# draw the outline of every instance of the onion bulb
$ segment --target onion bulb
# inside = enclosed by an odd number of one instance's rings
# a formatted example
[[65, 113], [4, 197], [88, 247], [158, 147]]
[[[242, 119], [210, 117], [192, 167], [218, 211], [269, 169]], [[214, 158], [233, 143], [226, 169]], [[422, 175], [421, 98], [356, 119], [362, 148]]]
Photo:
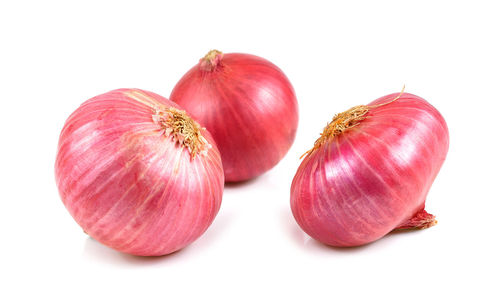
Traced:
[[293, 143], [298, 123], [298, 106], [293, 87], [283, 72], [271, 62], [257, 56], [236, 53], [224, 54], [213, 49], [181, 78], [172, 91], [170, 98], [188, 111], [204, 126], [211, 132], [221, 153], [226, 181], [241, 181], [256, 177], [275, 166], [284, 156]]
[[293, 180], [291, 188], [291, 209], [297, 222], [303, 230], [313, 238], [328, 245], [342, 247], [363, 245], [378, 239], [395, 229], [420, 229], [430, 227], [436, 223], [435, 217], [425, 211], [426, 196], [445, 159], [449, 144], [449, 137], [447, 125], [440, 113], [430, 104], [418, 96], [402, 92], [382, 97], [367, 105], [357, 106], [335, 116], [326, 127], [312, 149], [307, 152]]
[[214, 219], [220, 207], [224, 181], [221, 158], [211, 135], [176, 104], [156, 94], [136, 89], [119, 89], [97, 96], [83, 103], [67, 120], [60, 135], [55, 168], [56, 181], [63, 203], [72, 216], [85, 232], [98, 241], [121, 252], [144, 256], [155, 256], [169, 254], [184, 247], [202, 235]]

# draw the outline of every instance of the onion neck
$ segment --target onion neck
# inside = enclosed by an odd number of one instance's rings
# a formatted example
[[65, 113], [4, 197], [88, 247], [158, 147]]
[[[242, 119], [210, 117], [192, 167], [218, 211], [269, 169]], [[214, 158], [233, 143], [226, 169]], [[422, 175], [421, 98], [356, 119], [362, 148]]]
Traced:
[[425, 229], [433, 226], [437, 224], [437, 220], [436, 220], [434, 215], [430, 214], [426, 211], [423, 209], [415, 214], [414, 216], [403, 223], [394, 229], [395, 230], [421, 229]]
[[153, 121], [161, 126], [166, 136], [171, 136], [175, 142], [188, 149], [192, 159], [199, 154], [206, 154], [211, 147], [207, 140], [202, 135], [202, 131], [205, 130], [184, 111], [171, 107], [166, 109], [156, 109], [155, 113], [152, 117]]
[[201, 69], [205, 71], [210, 72], [214, 71], [220, 64], [223, 56], [223, 53], [217, 50], [210, 50], [204, 57], [200, 59], [199, 65]]

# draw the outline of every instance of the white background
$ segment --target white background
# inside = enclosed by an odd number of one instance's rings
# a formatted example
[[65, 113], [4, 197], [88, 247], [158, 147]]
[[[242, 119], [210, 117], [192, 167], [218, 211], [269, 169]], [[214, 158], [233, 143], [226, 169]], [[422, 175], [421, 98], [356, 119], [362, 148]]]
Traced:
[[[0, 297], [235, 297], [284, 296], [323, 297], [331, 296], [442, 297], [460, 294], [472, 297], [500, 296], [499, 281], [499, 144], [500, 12], [493, 1], [301, 1], [212, 1], [194, 2], [182, 1], [178, 3], [140, 1], [0, 1], [0, 139], [1, 197]], [[258, 179], [225, 189], [221, 210], [209, 230], [188, 248], [169, 256], [154, 258], [135, 257], [119, 253], [101, 245], [84, 234], [65, 209], [58, 196], [53, 171], [58, 136], [66, 118], [86, 99], [116, 88], [133, 87], [154, 91], [167, 97], [179, 78], [212, 47], [225, 52], [247, 52], [267, 58], [282, 69], [295, 87], [300, 109], [300, 123], [295, 143], [283, 161]], [[335, 113], [401, 89], [404, 83], [407, 91], [424, 97], [442, 112], [449, 126], [451, 143], [448, 157], [428, 196], [427, 209], [438, 217], [439, 225], [423, 231], [391, 234], [372, 244], [357, 248], [339, 249], [324, 246], [306, 236], [294, 221], [289, 206], [289, 188], [303, 152], [310, 148], [324, 126]]]

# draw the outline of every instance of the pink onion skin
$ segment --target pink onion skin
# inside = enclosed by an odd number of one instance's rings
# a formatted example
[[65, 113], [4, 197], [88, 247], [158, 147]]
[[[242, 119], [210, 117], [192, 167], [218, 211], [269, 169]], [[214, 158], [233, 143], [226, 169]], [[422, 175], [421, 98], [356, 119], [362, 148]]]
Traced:
[[[297, 222], [303, 230], [313, 238], [328, 245], [342, 247], [357, 246], [369, 243], [382, 237], [394, 229], [403, 228], [424, 228], [434, 223], [434, 217], [424, 211], [427, 194], [446, 157], [449, 144], [449, 136], [446, 122], [438, 111], [422, 98], [404, 92], [400, 98], [391, 103], [371, 109], [357, 126], [348, 129], [328, 141], [305, 157], [300, 166], [293, 180], [291, 188], [291, 209]], [[391, 94], [373, 101], [368, 106], [389, 102], [399, 94]]]
[[182, 77], [171, 93], [170, 98], [188, 111], [204, 126], [211, 132], [221, 153], [226, 181], [232, 182], [248, 180], [262, 174], [276, 165], [285, 155], [294, 141], [298, 123], [298, 105], [293, 87], [283, 72], [276, 66], [267, 60], [253, 55], [236, 53], [223, 54], [219, 52], [209, 60], [205, 57]]
[[171, 253], [184, 247], [202, 235], [214, 219], [220, 207], [224, 182], [222, 164], [219, 153], [208, 131], [202, 131], [202, 136], [213, 146], [203, 155], [199, 154], [192, 159], [188, 150], [166, 135], [159, 125], [153, 121], [154, 107], [181, 109], [178, 105], [154, 93], [135, 89], [119, 89], [95, 97], [85, 102], [67, 119], [60, 136], [55, 167], [56, 182], [64, 205], [83, 230], [96, 240], [119, 251], [139, 256], [157, 256]]

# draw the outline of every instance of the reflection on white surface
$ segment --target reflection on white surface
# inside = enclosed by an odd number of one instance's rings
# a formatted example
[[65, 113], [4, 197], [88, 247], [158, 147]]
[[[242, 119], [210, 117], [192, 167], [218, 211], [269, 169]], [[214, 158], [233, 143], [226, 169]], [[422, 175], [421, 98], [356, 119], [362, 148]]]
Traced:
[[116, 251], [102, 244], [89, 236], [85, 241], [83, 252], [84, 259], [120, 266], [139, 265], [157, 265], [168, 262], [171, 262], [179, 258], [183, 254], [183, 250], [181, 250], [165, 256], [152, 257], [134, 256]]
[[290, 217], [286, 213], [283, 213], [282, 218], [282, 223], [285, 229], [288, 233], [290, 237], [296, 244], [302, 248], [305, 253], [315, 254], [320, 253], [329, 254], [335, 257], [336, 254], [341, 253], [341, 254], [348, 253], [356, 253], [364, 251], [375, 251], [389, 247], [392, 245], [397, 245], [397, 242], [406, 240], [401, 238], [412, 237], [418, 237], [420, 233], [425, 232], [425, 230], [405, 230], [393, 231], [376, 241], [365, 245], [354, 247], [335, 247], [324, 244], [312, 238], [305, 233], [295, 221], [291, 222]]
[[[181, 258], [181, 255], [189, 255], [192, 248], [203, 250], [203, 247], [211, 246], [220, 236], [224, 234], [224, 230], [231, 224], [230, 213], [217, 216], [217, 217], [207, 231], [198, 239], [190, 245], [176, 252], [163, 256], [148, 257], [140, 256], [135, 256], [119, 252], [100, 243], [91, 237], [86, 238], [83, 250], [83, 257], [90, 260], [96, 261], [96, 260], [111, 264], [120, 266], [134, 264], [138, 265], [153, 264], [160, 264], [166, 262], [177, 262], [177, 259]], [[190, 256], [182, 256], [186, 258]]]

